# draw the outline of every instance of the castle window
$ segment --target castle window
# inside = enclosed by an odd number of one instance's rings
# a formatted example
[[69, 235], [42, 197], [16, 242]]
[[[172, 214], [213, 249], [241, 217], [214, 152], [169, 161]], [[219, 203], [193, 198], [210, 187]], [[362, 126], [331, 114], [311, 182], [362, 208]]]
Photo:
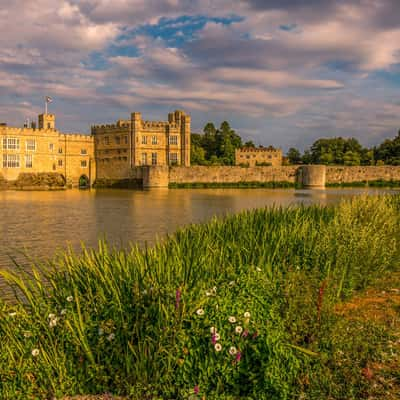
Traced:
[[26, 150], [29, 151], [35, 151], [36, 149], [36, 144], [35, 140], [28, 139], [26, 142]]
[[116, 144], [120, 144], [121, 141], [119, 136], [116, 136], [115, 138]]
[[152, 144], [155, 145], [157, 144], [157, 136], [152, 136]]
[[82, 160], [81, 162], [81, 166], [82, 168], [86, 168], [87, 166], [87, 161], [86, 160]]
[[124, 143], [127, 144], [128, 144], [128, 137], [126, 134], [124, 137]]
[[63, 161], [64, 160], [60, 159], [58, 161], [58, 166], [61, 167], [63, 166]]
[[4, 149], [15, 150], [19, 150], [19, 145], [20, 143], [18, 138], [4, 138], [3, 141], [3, 147]]
[[106, 136], [104, 138], [104, 144], [109, 145], [109, 138], [110, 137]]
[[32, 168], [33, 166], [33, 155], [31, 154], [26, 154], [25, 159], [26, 165], [25, 163], [26, 168]]
[[20, 156], [17, 154], [3, 154], [3, 168], [19, 168], [20, 166]]
[[48, 123], [47, 126], [48, 129], [51, 129], [51, 123]]
[[176, 153], [170, 153], [169, 156], [169, 161], [171, 165], [175, 165], [178, 164], [178, 154]]
[[141, 158], [141, 164], [143, 165], [147, 165], [147, 153], [142, 153]]
[[55, 144], [51, 143], [49, 145], [49, 150], [52, 151], [54, 150], [54, 145]]
[[81, 154], [82, 155], [86, 155], [87, 154], [87, 150], [85, 149], [81, 149], [80, 155]]
[[169, 136], [169, 144], [172, 145], [177, 145], [178, 143], [178, 136], [174, 135], [173, 136]]
[[147, 144], [147, 136], [142, 136], [142, 144]]
[[56, 165], [57, 164], [53, 163], [53, 170], [56, 170]]
[[268, 159], [271, 159], [273, 157], [270, 155], [268, 155]]
[[152, 165], [157, 165], [157, 153], [152, 153]]
[[59, 148], [58, 151], [59, 154], [62, 154], [63, 153], [63, 149], [61, 148]]

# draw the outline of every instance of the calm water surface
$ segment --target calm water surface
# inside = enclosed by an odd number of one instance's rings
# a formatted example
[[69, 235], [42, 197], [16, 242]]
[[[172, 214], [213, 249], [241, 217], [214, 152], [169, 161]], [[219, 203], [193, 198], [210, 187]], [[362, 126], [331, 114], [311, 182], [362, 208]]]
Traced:
[[[318, 203], [325, 204], [337, 202], [343, 198], [363, 194], [393, 193], [393, 190], [344, 189], [311, 190], [229, 189], [160, 189], [147, 191], [111, 190], [91, 190], [85, 191], [73, 190], [50, 192], [36, 192], [6, 191], [0, 192], [0, 268], [13, 268], [11, 257], [24, 264], [26, 260], [20, 250], [39, 258], [52, 258], [56, 251], [64, 249], [70, 246], [78, 251], [82, 242], [89, 247], [96, 247], [99, 238], [107, 238], [110, 243], [119, 247], [134, 242], [142, 244], [146, 242], [153, 243], [156, 238], [175, 231], [179, 227], [192, 223], [207, 221], [214, 216], [238, 212], [242, 210], [273, 205], [309, 204]], [[0, 292], [3, 285], [0, 280]]]

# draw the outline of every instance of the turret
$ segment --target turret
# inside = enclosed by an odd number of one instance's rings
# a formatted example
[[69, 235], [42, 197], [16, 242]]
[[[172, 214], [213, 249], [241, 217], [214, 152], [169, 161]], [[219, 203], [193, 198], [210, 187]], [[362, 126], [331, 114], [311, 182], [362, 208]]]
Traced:
[[55, 130], [55, 115], [53, 114], [40, 114], [38, 117], [38, 128], [40, 129], [44, 129]]

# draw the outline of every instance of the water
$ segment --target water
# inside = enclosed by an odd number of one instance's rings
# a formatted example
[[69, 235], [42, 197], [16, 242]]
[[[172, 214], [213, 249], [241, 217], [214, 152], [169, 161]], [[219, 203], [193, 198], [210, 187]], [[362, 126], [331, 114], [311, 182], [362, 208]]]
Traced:
[[[89, 247], [96, 247], [99, 238], [106, 238], [112, 244], [119, 247], [127, 246], [131, 243], [153, 243], [157, 238], [173, 232], [178, 228], [185, 225], [210, 220], [213, 216], [238, 212], [242, 210], [273, 205], [308, 204], [318, 203], [325, 204], [338, 202], [342, 198], [363, 194], [393, 193], [393, 190], [349, 189], [306, 190], [276, 189], [179, 189], [172, 190], [160, 189], [147, 191], [111, 190], [93, 190], [83, 191], [75, 190], [44, 192], [0, 191], [0, 269], [13, 268], [12, 257], [20, 264], [28, 264], [22, 250], [34, 258], [45, 259], [52, 258], [56, 252], [70, 246], [78, 251], [82, 243]], [[0, 295], [4, 290], [4, 282], [0, 282]]]

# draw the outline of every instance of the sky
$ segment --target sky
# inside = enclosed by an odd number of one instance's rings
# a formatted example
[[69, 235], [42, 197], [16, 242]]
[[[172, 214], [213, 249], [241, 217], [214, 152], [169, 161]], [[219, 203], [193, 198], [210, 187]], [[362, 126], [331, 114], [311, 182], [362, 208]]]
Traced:
[[372, 146], [395, 136], [400, 128], [400, 0], [81, 0], [0, 0], [0, 120], [14, 126], [22, 126], [25, 119], [43, 112], [45, 95], [54, 98], [48, 110], [56, 114], [58, 130], [89, 133], [91, 124], [112, 123], [119, 119], [128, 119], [131, 112], [140, 111], [145, 120], [166, 120], [168, 112], [181, 108], [192, 116], [192, 132], [200, 132], [207, 122], [212, 121], [218, 126], [225, 119], [245, 139], [267, 146], [307, 148], [319, 137], [355, 137], [365, 146]]

